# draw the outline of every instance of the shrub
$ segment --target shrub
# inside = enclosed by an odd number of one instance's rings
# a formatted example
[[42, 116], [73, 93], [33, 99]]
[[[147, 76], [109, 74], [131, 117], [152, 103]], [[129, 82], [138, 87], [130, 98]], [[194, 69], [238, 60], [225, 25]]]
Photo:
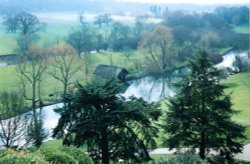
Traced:
[[64, 153], [52, 153], [50, 157], [49, 155], [46, 159], [48, 161], [53, 164], [63, 164], [61, 163], [66, 164], [77, 164], [77, 161], [71, 156]]
[[49, 148], [45, 146], [41, 148], [40, 151], [44, 156], [46, 161], [48, 161], [53, 164], [61, 164], [59, 163], [72, 164], [77, 163], [73, 157], [67, 154], [60, 151], [60, 148], [59, 150], [55, 149], [53, 149]]
[[168, 159], [161, 159], [159, 162], [159, 164], [202, 164], [202, 162], [201, 158], [197, 155], [192, 153], [193, 152], [188, 151], [182, 154], [179, 154], [175, 157]]
[[7, 155], [3, 157], [0, 159], [0, 164], [25, 164], [30, 163], [32, 159], [28, 159], [30, 158], [14, 155]]
[[61, 149], [62, 151], [71, 156], [80, 164], [93, 164], [93, 162], [90, 157], [87, 156], [84, 151], [83, 151], [78, 148], [74, 147], [70, 146], [72, 147], [67, 147], [63, 146]]
[[40, 149], [40, 151], [45, 157], [46, 161], [48, 161], [54, 164], [58, 164], [64, 162], [62, 163], [68, 164], [72, 164], [76, 163], [81, 164], [93, 164], [92, 160], [86, 155], [84, 151], [78, 148], [74, 147], [64, 147], [66, 146], [52, 147], [43, 145]]
[[0, 163], [1, 164], [24, 164], [31, 163], [31, 161], [35, 161], [36, 163], [37, 164], [48, 164], [48, 162], [47, 162], [42, 158], [40, 154], [35, 154], [24, 151], [18, 151], [11, 149], [4, 149], [6, 150], [1, 150]]

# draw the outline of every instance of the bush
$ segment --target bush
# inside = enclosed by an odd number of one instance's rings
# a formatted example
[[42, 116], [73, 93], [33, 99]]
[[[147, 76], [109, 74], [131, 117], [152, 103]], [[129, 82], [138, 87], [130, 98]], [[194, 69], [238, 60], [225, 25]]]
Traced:
[[0, 163], [1, 164], [24, 164], [31, 163], [31, 161], [35, 161], [36, 163], [37, 164], [48, 164], [48, 162], [47, 162], [42, 158], [40, 154], [35, 154], [24, 151], [17, 151], [13, 149], [4, 149], [6, 150], [1, 150]]
[[53, 164], [77, 164], [77, 161], [71, 156], [64, 153], [52, 153], [50, 157], [49, 155], [46, 159], [48, 161]]
[[53, 144], [43, 144], [39, 150], [35, 149], [32, 147], [29, 148], [24, 150], [17, 150], [9, 148], [7, 149], [1, 149], [0, 152], [0, 164], [28, 164], [32, 162], [33, 161], [37, 164], [49, 164], [47, 163], [56, 164], [93, 164], [93, 162], [91, 158], [86, 155], [84, 151], [78, 148], [74, 147], [67, 147]]
[[182, 154], [180, 154], [173, 158], [167, 159], [161, 159], [159, 162], [159, 164], [202, 164], [202, 162], [201, 158], [197, 155], [192, 153], [193, 152], [188, 151]]
[[52, 147], [43, 145], [40, 149], [40, 151], [45, 157], [46, 161], [48, 161], [54, 164], [64, 163], [67, 164], [72, 164], [76, 163], [81, 164], [93, 164], [92, 160], [86, 155], [84, 151], [78, 148], [74, 147], [64, 147], [66, 146]]
[[40, 151], [44, 156], [46, 160], [47, 161], [48, 161], [53, 164], [59, 164], [63, 163], [68, 164], [73, 164], [77, 163], [75, 159], [71, 156], [67, 154], [60, 151], [60, 148], [59, 150], [53, 149], [46, 147], [42, 147], [40, 150]]
[[15, 155], [8, 155], [6, 156], [5, 156], [0, 159], [0, 164], [25, 164], [30, 163], [32, 159], [26, 158], [28, 157], [23, 157]]
[[62, 151], [71, 156], [80, 164], [93, 164], [93, 162], [90, 157], [87, 156], [84, 151], [83, 151], [78, 148], [74, 147], [70, 146], [72, 147], [67, 147], [63, 146], [61, 149]]

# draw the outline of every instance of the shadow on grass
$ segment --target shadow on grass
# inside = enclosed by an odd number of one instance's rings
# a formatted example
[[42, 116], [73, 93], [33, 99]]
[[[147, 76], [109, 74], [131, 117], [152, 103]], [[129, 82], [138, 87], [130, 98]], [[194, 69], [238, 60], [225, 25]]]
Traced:
[[238, 86], [238, 84], [236, 83], [228, 83], [224, 84], [226, 87], [230, 88], [234, 88]]

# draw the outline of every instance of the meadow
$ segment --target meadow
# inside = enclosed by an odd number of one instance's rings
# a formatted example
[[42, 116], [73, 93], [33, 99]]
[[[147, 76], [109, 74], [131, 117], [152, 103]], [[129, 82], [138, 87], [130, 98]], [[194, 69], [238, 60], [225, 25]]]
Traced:
[[249, 26], [245, 25], [241, 25], [243, 26], [238, 26], [234, 27], [235, 32], [241, 33], [244, 34], [249, 34], [250, 32]]
[[[227, 85], [226, 93], [231, 94], [233, 105], [233, 109], [240, 111], [238, 115], [233, 117], [234, 120], [248, 127], [246, 133], [248, 139], [244, 142], [249, 144], [250, 140], [250, 82], [250, 72], [244, 72], [231, 76], [226, 80], [223, 81], [223, 84]], [[137, 73], [143, 68], [144, 59], [141, 51], [131, 51], [132, 55], [128, 59], [124, 54], [125, 52], [102, 52], [89, 55], [91, 63], [90, 73], [87, 78], [82, 69], [77, 72], [77, 80], [82, 83], [85, 83], [88, 79], [92, 78], [92, 73], [97, 65], [102, 64], [114, 64], [114, 65], [126, 67], [132, 74]], [[47, 27], [45, 31], [39, 33], [40, 37], [38, 44], [46, 47], [46, 46], [60, 42], [65, 40], [71, 29], [78, 27], [77, 19], [77, 15], [66, 17], [69, 19], [62, 20], [62, 17], [56, 17], [53, 19], [48, 19], [49, 14], [47, 17], [43, 17], [43, 15], [39, 15], [41, 19], [47, 20]], [[12, 66], [0, 67], [0, 91], [11, 90], [16, 90], [20, 88], [20, 82], [16, 68], [13, 64]], [[18, 34], [6, 33], [5, 27], [0, 23], [0, 55], [15, 53], [17, 48], [16, 41]], [[58, 81], [54, 79], [47, 73], [45, 73], [43, 78], [42, 85], [42, 94], [44, 100], [50, 100], [49, 94], [58, 92], [62, 91], [62, 85]], [[240, 26], [234, 28], [235, 31], [241, 33], [249, 33], [249, 26]], [[225, 52], [230, 48], [220, 49], [221, 53]], [[79, 58], [79, 60], [84, 60], [83, 58]], [[135, 68], [140, 67], [137, 69]]]

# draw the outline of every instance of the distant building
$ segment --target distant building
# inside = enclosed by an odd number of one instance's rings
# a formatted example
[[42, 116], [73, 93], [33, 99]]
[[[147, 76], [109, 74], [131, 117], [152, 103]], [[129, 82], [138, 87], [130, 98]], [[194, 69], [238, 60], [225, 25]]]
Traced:
[[126, 69], [121, 67], [108, 65], [99, 65], [94, 72], [94, 75], [100, 77], [104, 78], [105, 79], [116, 78], [122, 81], [125, 81], [126, 79], [126, 77], [129, 73]]

